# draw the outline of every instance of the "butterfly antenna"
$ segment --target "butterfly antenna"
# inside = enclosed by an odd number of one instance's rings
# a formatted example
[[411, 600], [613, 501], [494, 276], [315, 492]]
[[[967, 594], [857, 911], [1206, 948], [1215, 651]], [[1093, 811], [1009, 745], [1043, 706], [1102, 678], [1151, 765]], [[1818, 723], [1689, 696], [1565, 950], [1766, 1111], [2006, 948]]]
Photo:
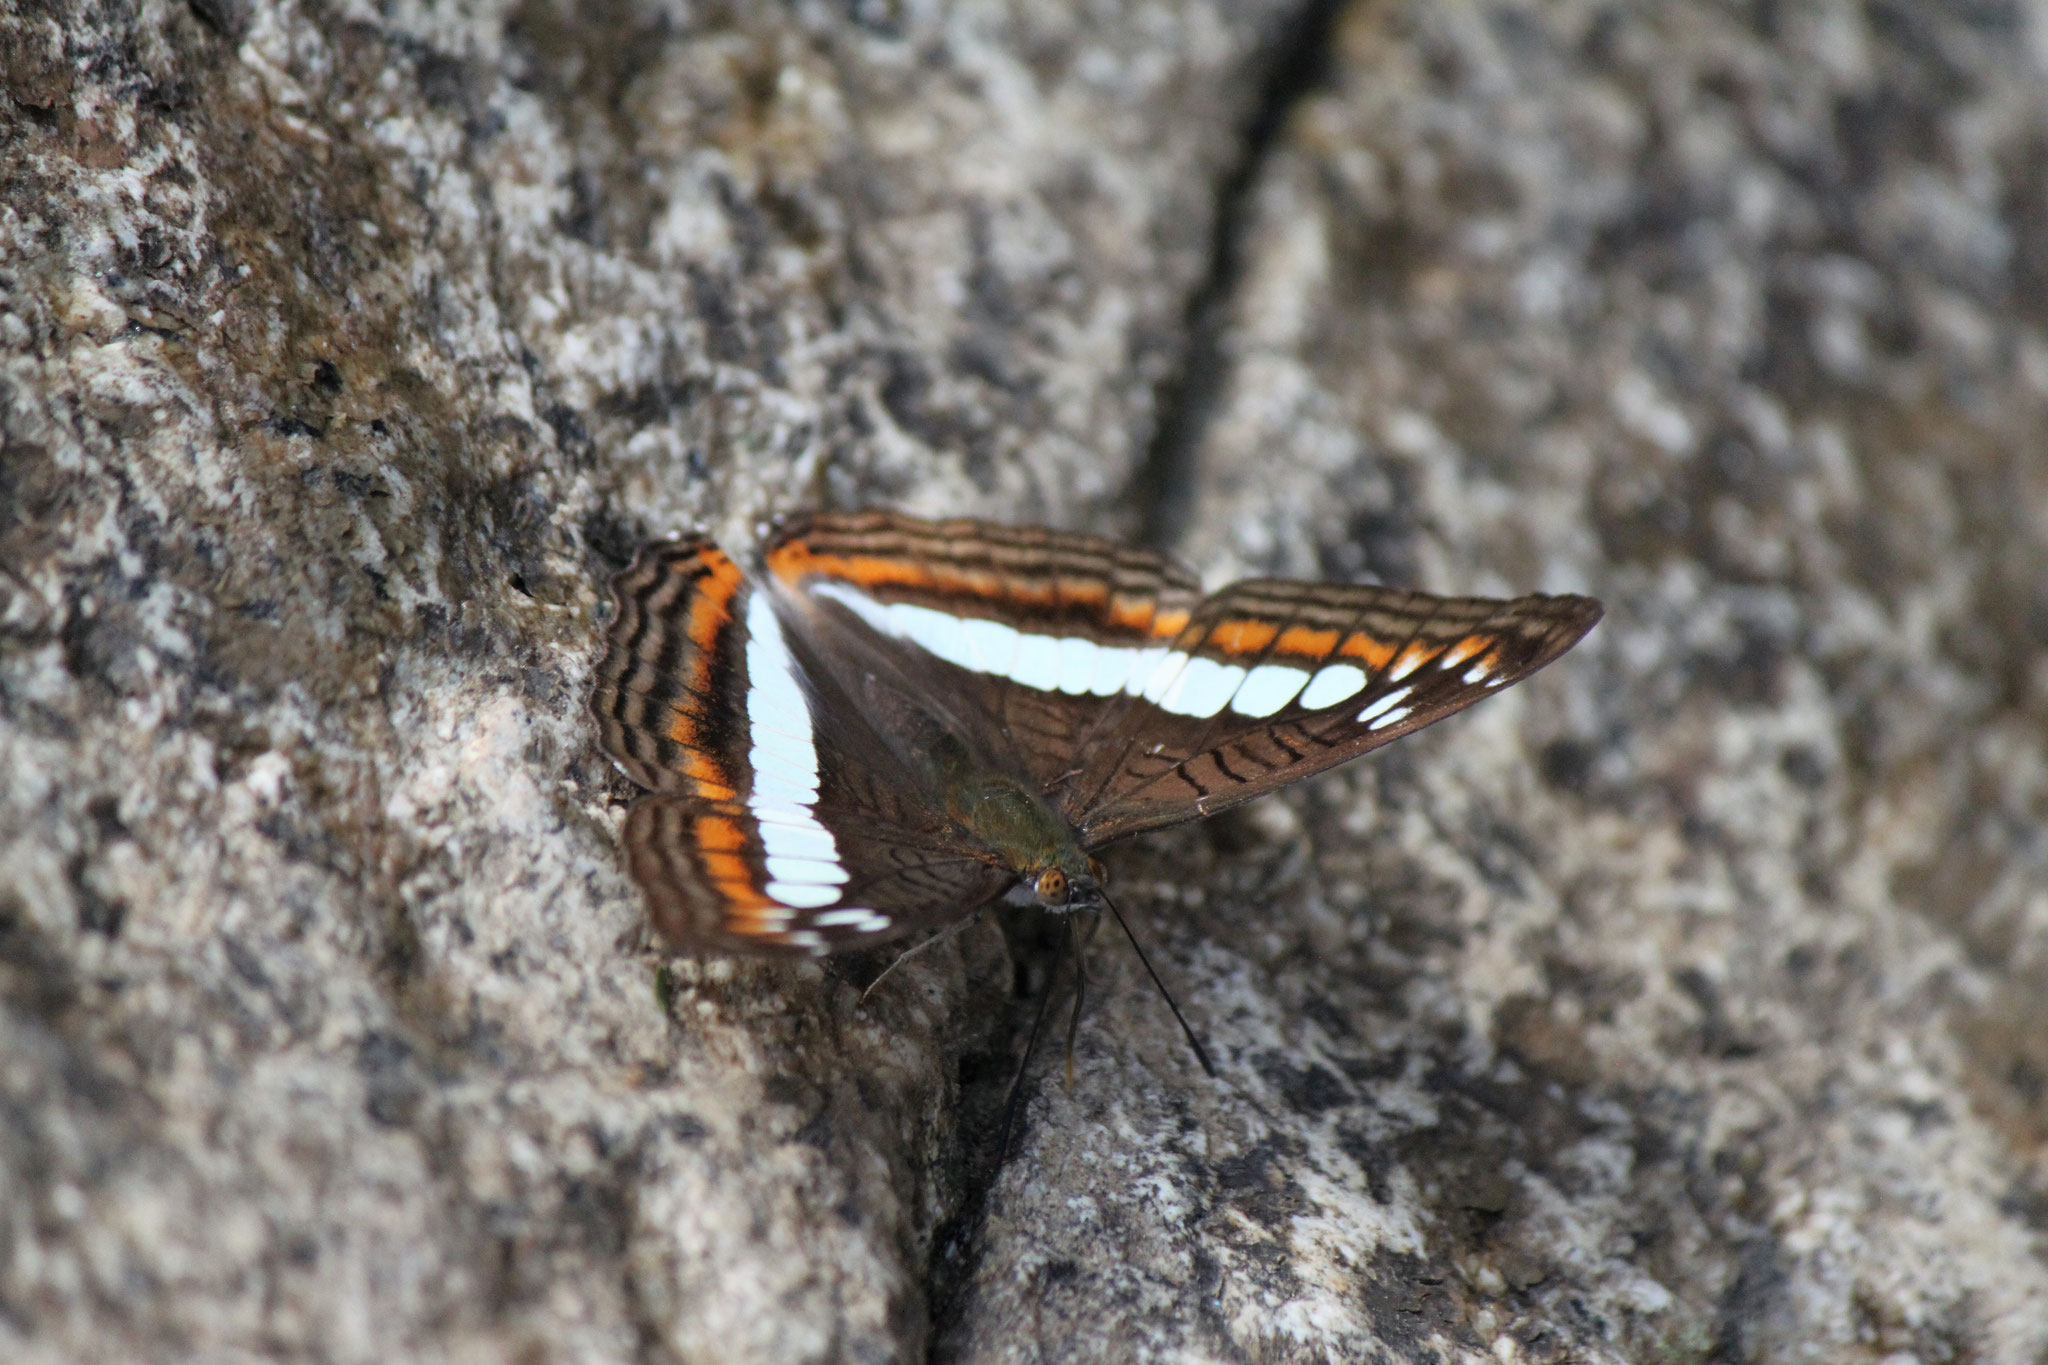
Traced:
[[1084, 1005], [1087, 980], [1082, 946], [1075, 925], [1076, 913], [1066, 915], [1070, 950], [1073, 956], [1076, 974], [1075, 997], [1067, 1038], [1065, 1064], [1065, 1085], [1068, 1090], [1073, 1089], [1075, 1072], [1074, 1052], [1078, 1028]]
[[[998, 1165], [1007, 1159], [1010, 1141], [1018, 1112], [1022, 1086], [1048, 1012], [1057, 978], [1060, 962], [1065, 956], [1064, 951], [1048, 975], [1025, 1051], [1014, 1074], [1004, 1106], [1004, 1116], [999, 1144]], [[1071, 937], [1067, 944], [1071, 948]]]
[[1139, 959], [1178, 1022], [1204, 1070], [1213, 1079], [1218, 1075], [1205, 1048], [1179, 1008], [1173, 997], [1152, 965], [1119, 909], [1107, 895], [1098, 892], [1099, 898], [1109, 909], [1135, 950]]

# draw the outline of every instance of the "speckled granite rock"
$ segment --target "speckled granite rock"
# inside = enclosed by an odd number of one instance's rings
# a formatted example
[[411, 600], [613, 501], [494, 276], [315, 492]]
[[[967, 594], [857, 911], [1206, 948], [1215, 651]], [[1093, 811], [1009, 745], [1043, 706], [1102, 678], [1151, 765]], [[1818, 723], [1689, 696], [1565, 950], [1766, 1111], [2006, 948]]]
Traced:
[[1014, 8], [396, 5], [43, 6], [5, 12], [0, 278], [5, 447], [0, 509], [0, 1356], [12, 1361], [175, 1359], [792, 1361], [915, 1357], [929, 1333], [926, 1267], [934, 1226], [960, 1207], [954, 1060], [1009, 983], [997, 963], [938, 962], [863, 1014], [835, 968], [659, 963], [612, 854], [621, 794], [581, 710], [604, 577], [642, 536], [710, 517], [737, 540], [770, 508], [858, 496], [1072, 519], [1099, 518], [1130, 478], [1189, 295], [1206, 270], [1211, 196], [1254, 100], [1278, 7], [1142, 6], [1096, 18]]
[[[20, 5], [0, 24], [0, 1356], [15, 1360], [1530, 1359], [2042, 1360], [2048, 1214], [2048, 460], [2040, 455], [2048, 395], [2048, 14], [2018, 6], [1365, 5], [1339, 15], [1275, 4], [702, 6]], [[650, 952], [610, 844], [624, 796], [580, 710], [604, 576], [642, 536], [705, 519], [738, 547], [774, 508], [867, 502], [1129, 530], [1148, 517], [1204, 572], [1369, 573], [1440, 589], [1591, 588], [1612, 607], [1599, 633], [1545, 677], [1419, 739], [1237, 818], [1118, 853], [1136, 919], [1224, 1066], [1209, 1083], [1108, 933], [1072, 1090], [1041, 1078], [1006, 1166], [990, 1152], [1000, 1086], [1044, 958], [1029, 923], [985, 924], [854, 1004], [875, 963], [695, 963]], [[1290, 107], [1279, 53], [1321, 38], [1327, 83]]]
[[1331, 83], [1299, 105], [1252, 191], [1209, 421], [1187, 455], [1182, 548], [1211, 570], [1384, 575], [1445, 590], [1592, 589], [1611, 613], [1587, 644], [1530, 685], [1220, 833], [1193, 832], [1133, 854], [1194, 1013], [1226, 1060], [1220, 1085], [1190, 1078], [1154, 1005], [1129, 986], [1098, 1014], [1077, 1088], [1043, 1095], [1024, 1152], [994, 1188], [949, 1343], [951, 1359], [2039, 1361], [2048, 1357], [2048, 1011], [2048, 236], [2047, 9], [1998, 6], [1357, 5], [1338, 27]]

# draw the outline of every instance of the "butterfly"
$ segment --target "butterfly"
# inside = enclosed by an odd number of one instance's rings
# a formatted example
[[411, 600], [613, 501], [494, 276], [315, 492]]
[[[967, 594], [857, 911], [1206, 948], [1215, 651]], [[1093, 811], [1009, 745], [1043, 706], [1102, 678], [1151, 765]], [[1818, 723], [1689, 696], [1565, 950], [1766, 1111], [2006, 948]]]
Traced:
[[1092, 908], [1102, 899], [1101, 848], [1126, 837], [1218, 813], [1401, 738], [1525, 678], [1569, 650], [1602, 616], [1601, 603], [1583, 596], [1449, 597], [1375, 586], [1251, 578], [1204, 597], [1192, 573], [1155, 552], [1092, 536], [969, 520], [926, 521], [887, 511], [797, 514], [775, 526], [751, 575], [703, 534], [648, 546], [611, 584], [615, 606], [589, 701], [606, 751], [644, 792], [624, 820], [624, 859], [661, 937], [678, 950], [820, 954], [873, 946], [951, 924], [1014, 888], [1053, 912]]

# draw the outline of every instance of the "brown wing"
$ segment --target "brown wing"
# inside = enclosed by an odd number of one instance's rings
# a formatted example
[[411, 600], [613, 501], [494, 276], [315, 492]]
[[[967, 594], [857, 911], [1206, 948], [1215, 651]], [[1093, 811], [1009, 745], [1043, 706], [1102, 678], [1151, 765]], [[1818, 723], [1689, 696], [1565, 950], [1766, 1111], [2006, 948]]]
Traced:
[[616, 607], [590, 701], [604, 747], [649, 795], [629, 811], [624, 836], [627, 869], [646, 892], [654, 925], [673, 946], [690, 951], [768, 950], [819, 953], [881, 942], [960, 917], [1001, 891], [1015, 877], [960, 840], [913, 773], [904, 769], [863, 722], [859, 710], [809, 658], [802, 635], [785, 629], [768, 594], [757, 593], [718, 546], [701, 536], [649, 548], [612, 583]]
[[1089, 849], [1137, 832], [1208, 815], [1348, 760], [1443, 718], [1526, 677], [1568, 650], [1599, 620], [1601, 605], [1586, 597], [1533, 595], [1510, 600], [1442, 597], [1376, 587], [1246, 579], [1204, 600], [1166, 654], [1120, 706], [1104, 713], [1082, 744], [1081, 768], [1059, 799]]
[[915, 660], [918, 683], [936, 709], [958, 716], [981, 752], [1050, 790], [1072, 770], [1082, 736], [1095, 729], [1102, 712], [1120, 704], [1133, 661], [1147, 651], [1162, 649], [1185, 629], [1200, 592], [1190, 572], [1152, 552], [1085, 535], [967, 520], [930, 522], [882, 510], [861, 513], [800, 515], [783, 522], [764, 553], [768, 571], [810, 610], [827, 619], [823, 639], [853, 628], [877, 640], [897, 660]]
[[635, 783], [649, 790], [727, 800], [736, 795], [737, 777], [721, 762], [721, 753], [731, 748], [733, 714], [721, 702], [721, 687], [732, 684], [721, 664], [720, 645], [736, 627], [735, 607], [747, 588], [741, 570], [707, 537], [699, 535], [643, 548], [633, 564], [610, 583], [616, 611], [604, 634], [605, 650], [595, 671], [591, 707], [605, 749]]
[[837, 894], [819, 904], [791, 905], [766, 891], [773, 886], [758, 822], [743, 803], [711, 802], [656, 793], [642, 799], [629, 811], [622, 839], [627, 870], [646, 894], [651, 922], [667, 943], [686, 952], [791, 952], [820, 954], [876, 945], [956, 920], [998, 895], [1016, 879], [1012, 873], [963, 854], [938, 852], [929, 840], [885, 822], [830, 808], [819, 811], [836, 836], [838, 858], [851, 875]]

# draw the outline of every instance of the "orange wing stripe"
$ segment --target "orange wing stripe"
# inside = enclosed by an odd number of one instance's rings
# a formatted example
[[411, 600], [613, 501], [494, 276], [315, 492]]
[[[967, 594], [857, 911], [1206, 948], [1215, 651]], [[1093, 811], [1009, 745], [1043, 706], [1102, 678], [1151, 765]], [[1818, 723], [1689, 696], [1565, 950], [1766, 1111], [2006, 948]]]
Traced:
[[1148, 599], [1119, 598], [1112, 599], [1110, 606], [1110, 620], [1114, 625], [1140, 632], [1150, 632], [1157, 605]]
[[698, 796], [712, 800], [732, 800], [736, 794], [723, 771], [706, 751], [696, 748], [687, 749], [686, 773], [699, 784]]
[[1109, 585], [1099, 580], [1063, 577], [1057, 580], [1057, 592], [1060, 603], [1100, 608], [1110, 601]]
[[1438, 649], [1417, 641], [1409, 645], [1402, 653], [1395, 666], [1405, 676], [1420, 667], [1438, 653]]
[[896, 586], [998, 601], [1012, 601], [1030, 605], [1051, 605], [1057, 600], [1058, 588], [1002, 576], [989, 568], [959, 569], [948, 566], [933, 567], [908, 560], [878, 556], [818, 554], [801, 541], [792, 541], [776, 548], [768, 557], [768, 567], [780, 580], [793, 585], [812, 575], [843, 580], [865, 588]]
[[776, 548], [767, 558], [769, 569], [785, 582], [793, 585], [808, 576], [817, 575], [842, 579], [866, 587], [890, 585], [925, 588], [934, 586], [932, 574], [925, 566], [907, 561], [870, 556], [815, 555], [803, 541], [791, 541]]
[[1181, 611], [1160, 614], [1153, 599], [1114, 597], [1108, 585], [1094, 580], [1061, 578], [1045, 583], [997, 574], [994, 570], [933, 566], [899, 558], [814, 552], [805, 542], [793, 540], [779, 546], [767, 556], [768, 567], [780, 580], [793, 586], [810, 576], [833, 578], [867, 588], [897, 587], [1030, 606], [1051, 607], [1065, 605], [1105, 607], [1111, 624], [1160, 638], [1175, 637], [1187, 626], [1190, 613]]
[[735, 852], [705, 848], [700, 850], [706, 870], [714, 880], [726, 885], [738, 882], [751, 888], [752, 874], [744, 858]]
[[731, 819], [722, 815], [704, 815], [699, 818], [696, 825], [696, 836], [700, 849], [706, 852], [730, 852], [745, 848], [746, 838], [743, 830]]
[[710, 813], [698, 817], [693, 828], [704, 869], [726, 902], [722, 909], [731, 932], [760, 935], [782, 932], [781, 907], [759, 889], [742, 852], [749, 844], [748, 835], [738, 822], [724, 814]]
[[1341, 635], [1336, 630], [1321, 630], [1295, 625], [1282, 633], [1276, 646], [1278, 652], [1290, 655], [1318, 659], [1326, 658], [1337, 646]]
[[[698, 556], [710, 569], [695, 585], [682, 629], [695, 649], [685, 687], [688, 693], [701, 697], [711, 691], [710, 675], [715, 646], [720, 633], [732, 620], [731, 603], [745, 582], [740, 569], [716, 547], [708, 547]], [[692, 710], [680, 705], [674, 712], [667, 736], [685, 750], [685, 773], [698, 784], [697, 795], [710, 799], [731, 799], [735, 794], [730, 776], [700, 744], [700, 719]]]
[[1384, 669], [1394, 656], [1394, 647], [1363, 633], [1356, 633], [1345, 640], [1339, 652], [1345, 656], [1358, 658], [1366, 662], [1370, 670], [1377, 671]]
[[1256, 653], [1265, 649], [1279, 634], [1278, 628], [1271, 623], [1253, 619], [1223, 621], [1211, 629], [1206, 643], [1228, 654], [1237, 655]]
[[1479, 653], [1495, 643], [1496, 637], [1489, 635], [1468, 635], [1448, 650], [1443, 657], [1441, 666], [1447, 669], [1456, 667], [1472, 656]]
[[711, 551], [705, 557], [713, 564], [710, 574], [699, 583], [691, 607], [687, 628], [690, 640], [702, 652], [698, 670], [700, 683], [708, 680], [709, 667], [708, 658], [719, 632], [731, 619], [730, 604], [743, 582], [743, 576], [732, 560], [721, 552]]

